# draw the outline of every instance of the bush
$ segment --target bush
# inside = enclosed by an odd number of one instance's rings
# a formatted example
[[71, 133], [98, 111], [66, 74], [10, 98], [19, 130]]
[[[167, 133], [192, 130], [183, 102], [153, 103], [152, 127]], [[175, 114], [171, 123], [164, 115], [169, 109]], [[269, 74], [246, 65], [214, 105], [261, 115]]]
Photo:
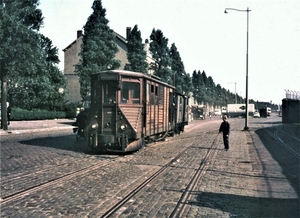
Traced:
[[63, 111], [50, 111], [43, 109], [34, 109], [30, 111], [23, 109], [15, 107], [14, 106], [11, 110], [11, 115], [10, 120], [20, 121], [21, 120], [43, 120], [47, 119], [64, 118], [75, 118], [77, 114], [76, 115], [77, 108], [81, 106], [80, 105], [79, 103], [72, 103], [68, 104], [63, 105]]
[[21, 120], [42, 120], [49, 119], [62, 118], [66, 118], [66, 112], [60, 111], [50, 111], [37, 109], [33, 109], [32, 111], [25, 110], [20, 108], [12, 108], [11, 113], [10, 120], [20, 121]]
[[77, 114], [76, 113], [77, 107], [81, 107], [79, 105], [79, 103], [71, 103], [69, 104], [65, 104], [64, 106], [64, 110], [66, 114], [66, 118], [75, 118]]

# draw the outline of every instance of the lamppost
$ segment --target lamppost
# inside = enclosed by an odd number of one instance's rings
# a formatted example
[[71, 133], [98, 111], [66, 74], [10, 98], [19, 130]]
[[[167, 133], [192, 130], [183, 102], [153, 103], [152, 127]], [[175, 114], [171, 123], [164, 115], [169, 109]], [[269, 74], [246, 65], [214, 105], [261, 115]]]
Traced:
[[245, 125], [244, 130], [248, 130], [249, 129], [248, 124], [248, 107], [249, 103], [248, 94], [248, 51], [249, 33], [249, 13], [251, 10], [249, 10], [248, 6], [246, 10], [241, 10], [233, 8], [225, 8], [224, 14], [225, 13], [229, 13], [226, 11], [231, 10], [242, 12], [247, 12], [247, 39], [246, 56], [246, 110]]
[[231, 82], [228, 84], [235, 84], [235, 104], [237, 104], [237, 93], [236, 89], [237, 83], [235, 82]]

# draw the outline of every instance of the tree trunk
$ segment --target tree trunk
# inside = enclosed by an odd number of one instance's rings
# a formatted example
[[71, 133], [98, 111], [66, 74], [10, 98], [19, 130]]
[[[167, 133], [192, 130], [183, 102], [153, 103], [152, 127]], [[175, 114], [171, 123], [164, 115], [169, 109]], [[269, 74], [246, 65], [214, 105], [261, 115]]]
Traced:
[[7, 103], [6, 105], [7, 99], [7, 79], [4, 72], [4, 62], [5, 61], [1, 60], [1, 129], [6, 130], [8, 129], [7, 120]]

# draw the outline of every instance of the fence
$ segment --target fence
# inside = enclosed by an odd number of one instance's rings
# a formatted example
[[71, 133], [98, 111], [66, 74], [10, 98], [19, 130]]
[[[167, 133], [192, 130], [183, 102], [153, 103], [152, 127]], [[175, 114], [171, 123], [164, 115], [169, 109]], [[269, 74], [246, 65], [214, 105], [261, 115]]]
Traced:
[[286, 99], [291, 99], [300, 100], [300, 92], [299, 91], [285, 90], [286, 94]]

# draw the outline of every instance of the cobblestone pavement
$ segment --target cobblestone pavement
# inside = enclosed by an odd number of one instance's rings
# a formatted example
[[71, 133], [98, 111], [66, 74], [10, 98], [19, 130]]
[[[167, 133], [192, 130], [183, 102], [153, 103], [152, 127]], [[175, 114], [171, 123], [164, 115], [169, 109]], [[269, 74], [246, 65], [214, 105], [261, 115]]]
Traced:
[[[181, 158], [174, 161], [173, 165], [162, 175], [156, 180], [148, 185], [117, 212], [113, 217], [169, 217], [173, 209], [202, 159], [208, 147], [213, 143], [217, 143], [217, 148], [205, 174], [185, 203], [186, 207], [181, 217], [299, 217], [299, 159], [292, 155], [270, 136], [281, 125], [280, 118], [276, 117], [265, 119], [249, 119], [250, 131], [242, 131], [244, 120], [240, 118], [230, 119], [232, 130], [230, 138], [230, 151], [224, 151], [221, 137], [216, 134], [221, 121], [215, 117], [204, 121], [197, 120], [188, 125], [185, 132], [164, 142], [154, 143], [139, 151], [130, 155], [91, 155], [84, 139], [77, 141], [75, 136], [72, 132], [72, 120], [59, 120], [11, 123], [9, 132], [0, 132], [1, 142], [1, 199], [1, 217], [98, 217], [123, 197], [134, 186], [148, 177], [186, 148], [191, 146]], [[33, 186], [49, 182], [55, 178], [60, 178], [39, 189], [35, 189], [6, 203], [5, 198], [12, 194], [25, 189], [31, 190]], [[65, 177], [63, 176], [79, 170], [83, 170], [75, 177]], [[290, 139], [284, 137], [286, 144]], [[294, 126], [285, 126], [294, 130]], [[94, 168], [89, 170], [90, 165]]]

